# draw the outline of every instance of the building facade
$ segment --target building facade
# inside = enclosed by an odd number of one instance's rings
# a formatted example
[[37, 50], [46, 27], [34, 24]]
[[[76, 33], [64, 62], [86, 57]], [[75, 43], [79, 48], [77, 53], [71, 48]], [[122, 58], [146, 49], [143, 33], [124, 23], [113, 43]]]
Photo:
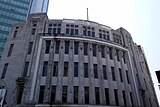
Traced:
[[[33, 14], [28, 17], [27, 21], [15, 25], [10, 32], [0, 63], [0, 73], [1, 79], [5, 82], [7, 89], [7, 93], [5, 99], [6, 105], [13, 107], [32, 106], [48, 106], [50, 105], [67, 106], [100, 107], [105, 106], [111, 107], [115, 106], [138, 107], [158, 107], [158, 103], [153, 84], [144, 53], [141, 47], [136, 45], [133, 41], [129, 32], [122, 28], [115, 30], [110, 27], [94, 22], [86, 20], [62, 19], [64, 20], [49, 20], [46, 14]], [[15, 35], [15, 30], [18, 33]]]
[[26, 20], [26, 19], [28, 15], [28, 13], [45, 12], [47, 13], [48, 7], [48, 0], [42, 0], [44, 1], [40, 0], [0, 0], [0, 57], [1, 59], [1, 55], [4, 48], [5, 43], [7, 39], [7, 37], [13, 24]]

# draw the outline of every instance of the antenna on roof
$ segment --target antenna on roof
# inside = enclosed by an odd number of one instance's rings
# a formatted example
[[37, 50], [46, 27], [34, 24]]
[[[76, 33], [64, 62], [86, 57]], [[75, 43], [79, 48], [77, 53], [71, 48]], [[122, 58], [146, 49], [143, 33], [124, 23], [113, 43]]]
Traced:
[[87, 7], [87, 20], [89, 20], [88, 9]]

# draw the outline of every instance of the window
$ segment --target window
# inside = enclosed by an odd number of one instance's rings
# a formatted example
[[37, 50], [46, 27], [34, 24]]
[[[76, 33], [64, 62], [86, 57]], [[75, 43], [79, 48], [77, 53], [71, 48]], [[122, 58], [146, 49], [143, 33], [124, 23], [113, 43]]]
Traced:
[[72, 27], [70, 35], [74, 35], [74, 29]]
[[48, 63], [48, 61], [44, 61], [43, 68], [42, 76], [47, 76]]
[[50, 40], [46, 40], [46, 43], [45, 54], [49, 54], [50, 46], [51, 41]]
[[75, 29], [75, 35], [78, 35], [79, 33], [78, 29]]
[[68, 62], [64, 62], [64, 76], [68, 76]]
[[115, 97], [116, 106], [119, 106], [118, 95], [117, 89], [114, 89], [114, 93]]
[[92, 31], [92, 37], [95, 37], [95, 32]]
[[97, 64], [93, 64], [94, 74], [94, 78], [98, 78], [98, 75]]
[[53, 74], [53, 76], [57, 76], [58, 74], [58, 62], [56, 60], [54, 63]]
[[102, 33], [99, 33], [99, 38], [102, 38]]
[[31, 42], [29, 43], [28, 54], [31, 54], [32, 50], [33, 42]]
[[8, 65], [8, 64], [7, 62], [4, 66], [3, 71], [1, 77], [1, 79], [4, 79], [7, 71]]
[[24, 89], [24, 86], [18, 86], [17, 99], [17, 104], [21, 104], [22, 97]]
[[130, 84], [129, 75], [128, 76], [128, 71], [126, 69], [126, 75], [128, 84]]
[[15, 44], [11, 44], [8, 52], [8, 56], [7, 54], [8, 57], [11, 56], [14, 45]]
[[43, 103], [44, 96], [45, 86], [40, 86], [39, 99], [38, 103], [40, 104], [44, 104]]
[[119, 69], [120, 81], [123, 82], [123, 80], [121, 68], [119, 68]]
[[78, 86], [74, 86], [74, 99], [73, 97], [74, 101], [74, 104], [78, 104]]
[[61, 34], [61, 28], [57, 28], [57, 34]]
[[106, 101], [106, 105], [110, 105], [109, 98], [110, 98], [109, 95], [109, 89], [107, 88], [105, 88], [105, 95]]
[[52, 86], [51, 93], [51, 104], [55, 103], [55, 99], [56, 91], [56, 86]]
[[84, 43], [84, 55], [88, 55], [88, 44], [86, 43]]
[[78, 55], [78, 47], [79, 43], [78, 42], [74, 42], [74, 54]]
[[52, 28], [48, 28], [48, 34], [51, 34], [52, 32]]
[[67, 86], [63, 86], [62, 95], [62, 103], [67, 103]]
[[103, 46], [101, 46], [101, 54], [102, 58], [105, 58], [105, 50], [104, 52], [105, 47]]
[[115, 67], [111, 67], [112, 76], [112, 80], [115, 81], [116, 81], [115, 73], [114, 68]]
[[74, 77], [78, 77], [78, 62], [74, 62]]
[[69, 34], [69, 28], [66, 28], [66, 34]]
[[99, 87], [95, 87], [95, 94], [96, 104], [100, 104], [100, 100], [99, 93]]
[[86, 29], [83, 30], [83, 35], [86, 36]]
[[109, 53], [110, 59], [113, 59], [112, 49], [113, 48], [109, 47]]
[[88, 32], [88, 36], [91, 36], [91, 32], [89, 30]]
[[55, 52], [55, 54], [59, 54], [59, 51], [60, 41], [56, 41]]
[[97, 45], [93, 44], [93, 56], [96, 56], [96, 46]]
[[65, 54], [68, 54], [69, 52], [69, 41], [65, 41]]
[[84, 63], [84, 78], [88, 78], [88, 63]]
[[27, 76], [28, 66], [29, 68], [29, 62], [25, 62], [24, 70], [23, 75], [23, 76]]
[[85, 95], [85, 104], [89, 104], [89, 87], [87, 86], [84, 87]]
[[105, 79], [107, 79], [107, 74], [106, 69], [106, 65], [102, 65], [103, 73], [104, 80]]
[[116, 49], [117, 61], [120, 61], [119, 56], [119, 50]]
[[132, 92], [130, 92], [130, 95], [132, 107], [134, 107], [133, 99]]
[[126, 63], [125, 54], [125, 52], [123, 52], [123, 57], [124, 63]]
[[106, 34], [103, 34], [103, 39], [107, 40], [106, 39]]
[[126, 101], [125, 92], [124, 89], [122, 92], [124, 104], [126, 106], [127, 105]]
[[35, 35], [36, 31], [36, 28], [32, 28], [32, 35]]
[[53, 34], [56, 34], [56, 28], [53, 28]]
[[16, 37], [17, 36], [17, 32], [19, 31], [14, 31], [14, 33], [13, 37]]

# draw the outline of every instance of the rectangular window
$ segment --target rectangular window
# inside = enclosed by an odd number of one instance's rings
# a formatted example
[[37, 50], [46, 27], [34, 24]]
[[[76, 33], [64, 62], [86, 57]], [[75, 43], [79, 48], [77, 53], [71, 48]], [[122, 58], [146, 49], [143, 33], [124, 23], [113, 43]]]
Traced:
[[105, 88], [105, 95], [106, 101], [106, 105], [110, 105], [109, 98], [110, 98], [109, 95], [109, 89], [107, 88]]
[[74, 96], [73, 94], [74, 98], [73, 97], [74, 100], [74, 104], [78, 104], [78, 86], [74, 86]]
[[51, 104], [54, 104], [55, 102], [56, 89], [56, 86], [52, 86], [51, 93]]
[[105, 79], [107, 79], [107, 74], [106, 69], [106, 65], [102, 65], [103, 73], [104, 80]]
[[97, 45], [93, 44], [93, 56], [96, 56], [96, 46]]
[[74, 62], [74, 77], [78, 77], [78, 62]]
[[33, 42], [30, 42], [29, 45], [28, 50], [28, 54], [31, 54], [33, 45]]
[[55, 54], [59, 54], [60, 41], [56, 41], [55, 52]]
[[100, 100], [99, 93], [99, 87], [95, 87], [95, 94], [96, 104], [100, 104]]
[[128, 71], [126, 69], [126, 75], [128, 84], [130, 84], [129, 75], [128, 76]]
[[84, 63], [84, 78], [88, 78], [88, 63]]
[[25, 62], [24, 70], [23, 75], [23, 76], [27, 76], [28, 66], [29, 68], [29, 62]]
[[97, 64], [93, 64], [94, 74], [94, 78], [98, 78], [98, 73]]
[[109, 53], [110, 59], [113, 59], [112, 49], [113, 48], [109, 47]]
[[7, 54], [8, 57], [11, 56], [14, 45], [15, 44], [11, 44], [8, 52], [8, 56]]
[[106, 39], [106, 34], [103, 34], [103, 39], [107, 40]]
[[86, 29], [83, 30], [83, 35], [86, 36]]
[[62, 103], [67, 103], [67, 86], [63, 86], [62, 95]]
[[68, 62], [64, 62], [64, 76], [68, 76]]
[[65, 41], [65, 54], [69, 54], [69, 41]]
[[84, 43], [84, 55], [88, 55], [88, 44], [86, 43]]
[[61, 28], [57, 28], [57, 34], [61, 34]]
[[45, 54], [49, 54], [50, 47], [51, 41], [50, 40], [46, 40], [46, 43]]
[[119, 106], [118, 95], [117, 89], [114, 89], [114, 93], [115, 97], [116, 106]]
[[102, 38], [102, 33], [99, 33], [99, 38]]
[[124, 63], [126, 63], [125, 52], [123, 52], [123, 57]]
[[24, 89], [24, 86], [18, 86], [17, 99], [17, 104], [21, 104], [22, 97]]
[[127, 105], [126, 100], [125, 91], [123, 90], [122, 92], [124, 104], [126, 106]]
[[89, 104], [89, 87], [85, 86], [84, 88], [85, 94], [85, 104]]
[[44, 104], [43, 103], [44, 96], [45, 86], [40, 86], [39, 99], [38, 103], [40, 104]]
[[119, 69], [120, 81], [123, 82], [123, 80], [121, 68], [119, 68]]
[[95, 37], [95, 32], [92, 32], [92, 37]]
[[88, 36], [91, 36], [91, 31], [88, 31]]
[[19, 31], [15, 31], [13, 37], [15, 38], [17, 36], [17, 32]]
[[117, 61], [120, 61], [119, 56], [119, 50], [116, 49]]
[[75, 29], [75, 35], [78, 35], [79, 33], [78, 29]]
[[133, 99], [132, 92], [130, 92], [130, 95], [132, 107], [134, 107]]
[[78, 55], [78, 47], [79, 43], [78, 42], [74, 42], [74, 54]]
[[71, 29], [71, 31], [70, 35], [74, 35], [74, 29]]
[[53, 34], [54, 34], [58, 33], [56, 32], [56, 28], [53, 28]]
[[105, 58], [105, 47], [103, 46], [101, 46], [101, 54], [102, 58]]
[[32, 31], [32, 35], [35, 35], [36, 31], [36, 28], [33, 28]]
[[44, 61], [43, 68], [42, 76], [47, 76], [48, 63], [48, 61]]
[[69, 34], [69, 28], [66, 28], [66, 34]]
[[48, 34], [51, 34], [52, 32], [52, 28], [48, 28]]
[[4, 66], [3, 71], [1, 77], [1, 79], [4, 79], [7, 71], [8, 65], [8, 64], [7, 62]]
[[115, 81], [116, 81], [115, 72], [114, 67], [111, 67], [112, 76], [112, 80]]
[[58, 62], [56, 60], [54, 63], [53, 74], [53, 76], [57, 76], [58, 74]]

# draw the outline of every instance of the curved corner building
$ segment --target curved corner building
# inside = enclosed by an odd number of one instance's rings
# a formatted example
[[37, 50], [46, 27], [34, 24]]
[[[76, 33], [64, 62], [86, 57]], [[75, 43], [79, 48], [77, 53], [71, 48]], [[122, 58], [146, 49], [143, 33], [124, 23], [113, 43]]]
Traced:
[[85, 107], [101, 107], [105, 106], [111, 107], [115, 106], [137, 107], [158, 107], [158, 103], [150, 73], [143, 50], [142, 50], [141, 46], [137, 46], [133, 41], [129, 32], [122, 28], [115, 30], [107, 26], [94, 22], [86, 20], [75, 20], [71, 19], [55, 20], [49, 20], [46, 14], [33, 14], [29, 16], [27, 21], [15, 25], [9, 35], [0, 64], [0, 70], [1, 80], [5, 81], [7, 93], [5, 99], [5, 105], [12, 106], [10, 107], [39, 106], [44, 107], [54, 105], [60, 106]]

